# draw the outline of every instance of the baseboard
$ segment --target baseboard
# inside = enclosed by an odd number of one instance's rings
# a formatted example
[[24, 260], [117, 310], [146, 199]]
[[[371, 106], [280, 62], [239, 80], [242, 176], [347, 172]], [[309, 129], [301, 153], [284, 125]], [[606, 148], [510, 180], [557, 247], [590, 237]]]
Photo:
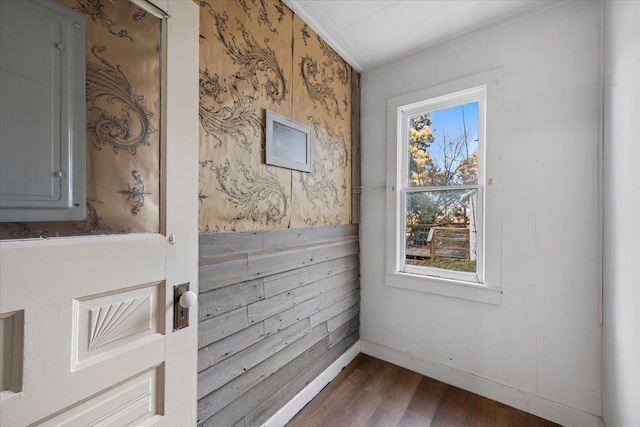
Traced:
[[268, 420], [261, 427], [283, 427], [309, 402], [329, 383], [341, 372], [343, 368], [351, 362], [360, 352], [360, 339], [337, 359], [301, 391], [295, 396]]
[[430, 361], [365, 340], [360, 338], [360, 352], [397, 365], [429, 377], [516, 408], [557, 423], [566, 427], [602, 427], [602, 418], [530, 393], [519, 390], [503, 384]]

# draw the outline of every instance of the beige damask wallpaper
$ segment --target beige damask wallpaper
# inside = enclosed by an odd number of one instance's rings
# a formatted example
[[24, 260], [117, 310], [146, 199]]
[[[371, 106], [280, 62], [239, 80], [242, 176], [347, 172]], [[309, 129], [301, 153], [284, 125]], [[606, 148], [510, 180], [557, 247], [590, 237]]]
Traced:
[[[325, 42], [278, 0], [195, 0], [200, 7], [200, 228], [200, 232], [223, 232], [350, 223], [351, 211], [351, 69]], [[87, 217], [84, 221], [62, 222], [0, 223], [0, 239], [159, 231], [160, 179], [160, 21], [127, 1], [93, 0], [57, 0], [84, 14], [87, 28]], [[309, 125], [313, 130], [313, 171], [311, 174], [264, 165], [264, 132], [266, 108]]]
[[126, 1], [92, 0], [58, 0], [58, 2], [84, 14], [86, 23], [87, 127], [87, 217], [84, 221], [62, 222], [0, 223], [0, 239], [8, 239], [136, 232], [159, 232], [160, 176], [160, 61], [159, 52], [161, 29], [161, 21]]
[[[278, 0], [196, 0], [200, 7], [200, 232], [225, 232], [350, 223], [351, 210], [351, 143], [351, 68], [325, 42]], [[307, 173], [266, 165], [264, 159], [264, 132], [266, 108], [308, 125], [313, 129], [313, 173]]]

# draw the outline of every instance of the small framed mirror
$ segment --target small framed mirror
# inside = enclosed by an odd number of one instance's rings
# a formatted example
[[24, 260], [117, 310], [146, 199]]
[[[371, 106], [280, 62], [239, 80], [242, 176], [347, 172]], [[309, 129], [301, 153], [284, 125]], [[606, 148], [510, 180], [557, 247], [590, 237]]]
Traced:
[[267, 109], [266, 116], [266, 164], [307, 172], [312, 172], [312, 161], [311, 128]]

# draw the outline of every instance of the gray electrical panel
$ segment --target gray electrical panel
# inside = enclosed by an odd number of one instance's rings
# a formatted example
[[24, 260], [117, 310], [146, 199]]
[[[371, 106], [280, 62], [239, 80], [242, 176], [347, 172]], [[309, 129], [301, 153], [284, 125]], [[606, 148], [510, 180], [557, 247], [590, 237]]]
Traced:
[[84, 15], [52, 1], [1, 0], [0, 5], [0, 222], [15, 221], [55, 221], [84, 219], [86, 210], [86, 176], [85, 39]]

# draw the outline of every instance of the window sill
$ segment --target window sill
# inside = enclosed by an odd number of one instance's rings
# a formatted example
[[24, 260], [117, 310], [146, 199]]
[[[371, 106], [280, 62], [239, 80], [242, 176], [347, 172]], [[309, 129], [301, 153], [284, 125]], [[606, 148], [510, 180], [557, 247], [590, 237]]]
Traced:
[[455, 298], [474, 301], [494, 305], [502, 305], [502, 292], [500, 288], [449, 279], [398, 272], [394, 273], [387, 272], [385, 282], [387, 286]]

